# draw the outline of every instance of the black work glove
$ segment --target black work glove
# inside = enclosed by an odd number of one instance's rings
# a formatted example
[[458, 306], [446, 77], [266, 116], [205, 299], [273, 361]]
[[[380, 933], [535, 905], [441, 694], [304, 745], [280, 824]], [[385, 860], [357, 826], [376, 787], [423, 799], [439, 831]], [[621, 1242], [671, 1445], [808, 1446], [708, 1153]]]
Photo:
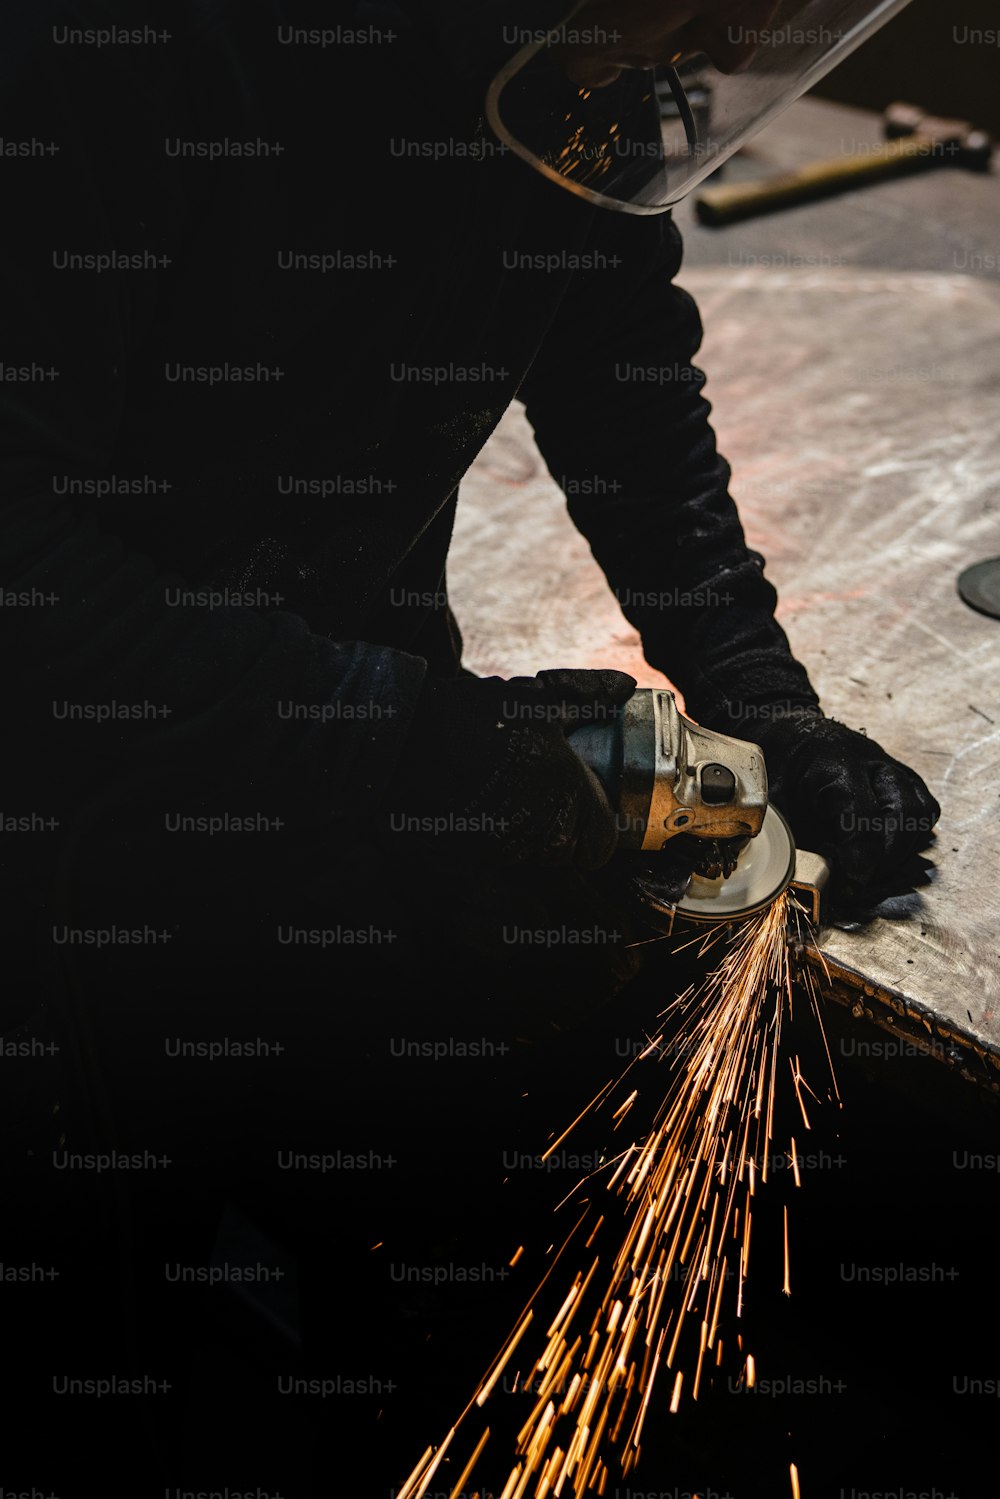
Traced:
[[834, 894], [839, 901], [855, 904], [869, 897], [889, 874], [927, 845], [941, 808], [918, 774], [888, 754], [876, 741], [816, 711], [803, 708], [742, 720], [734, 732], [760, 745], [765, 756], [770, 798], [788, 820], [798, 845], [825, 856], [835, 873]]
[[635, 679], [616, 670], [545, 670], [534, 677], [430, 679], [423, 689], [405, 747], [391, 805], [386, 807], [389, 831], [446, 848], [456, 859], [496, 868], [530, 863], [575, 865], [585, 870], [599, 867], [613, 855], [618, 839], [614, 813], [598, 779], [570, 748], [566, 735], [583, 724], [610, 719], [635, 691]]

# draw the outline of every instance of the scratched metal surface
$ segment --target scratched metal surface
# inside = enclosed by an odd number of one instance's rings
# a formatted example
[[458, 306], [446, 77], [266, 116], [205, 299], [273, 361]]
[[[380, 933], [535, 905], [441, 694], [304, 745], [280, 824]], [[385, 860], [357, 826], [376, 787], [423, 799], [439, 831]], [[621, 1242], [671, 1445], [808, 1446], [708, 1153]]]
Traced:
[[[823, 930], [821, 945], [848, 996], [877, 1023], [956, 1045], [998, 1081], [991, 1051], [1000, 1052], [1000, 834], [1000, 624], [965, 608], [955, 593], [955, 576], [968, 562], [1000, 553], [1000, 280], [842, 266], [796, 271], [721, 266], [691, 270], [680, 277], [701, 304], [707, 332], [703, 356], [721, 446], [735, 467], [733, 487], [751, 542], [763, 551], [782, 600], [779, 616], [831, 714], [867, 731], [921, 772], [943, 805], [934, 884], [886, 906], [860, 931]], [[473, 669], [508, 674], [567, 664], [619, 666], [649, 686], [662, 679], [643, 664], [639, 645], [547, 475], [521, 409], [514, 409], [464, 484], [449, 574]]]

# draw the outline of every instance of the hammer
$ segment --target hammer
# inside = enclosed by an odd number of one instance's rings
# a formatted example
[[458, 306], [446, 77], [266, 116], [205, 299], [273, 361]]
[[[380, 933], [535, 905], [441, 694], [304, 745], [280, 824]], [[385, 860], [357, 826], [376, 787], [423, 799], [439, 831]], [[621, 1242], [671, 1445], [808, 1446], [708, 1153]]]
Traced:
[[884, 143], [863, 154], [827, 159], [769, 179], [706, 188], [695, 201], [698, 218], [706, 225], [719, 226], [795, 204], [822, 198], [853, 187], [937, 165], [961, 165], [971, 170], [988, 171], [993, 148], [992, 136], [971, 126], [969, 122], [932, 116], [913, 105], [896, 102], [883, 113]]

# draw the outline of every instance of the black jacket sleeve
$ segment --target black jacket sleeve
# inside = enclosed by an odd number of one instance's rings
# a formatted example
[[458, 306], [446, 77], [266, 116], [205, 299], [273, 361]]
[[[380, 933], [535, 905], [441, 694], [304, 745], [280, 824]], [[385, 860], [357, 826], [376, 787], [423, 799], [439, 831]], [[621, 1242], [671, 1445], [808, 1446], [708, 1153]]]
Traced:
[[312, 633], [299, 617], [219, 602], [203, 590], [193, 592], [204, 604], [177, 604], [187, 591], [183, 580], [160, 572], [152, 560], [132, 553], [50, 492], [26, 486], [19, 494], [8, 471], [0, 513], [4, 677], [22, 755], [36, 773], [40, 761], [50, 766], [54, 784], [83, 786], [136, 765], [160, 764], [165, 775], [225, 775], [232, 792], [270, 789], [292, 815], [297, 807], [322, 839], [338, 814], [364, 815], [382, 797], [426, 670], [422, 659], [363, 642], [339, 643]]
[[571, 518], [589, 542], [627, 618], [640, 632], [647, 660], [680, 687], [692, 717], [731, 730], [747, 705], [782, 700], [812, 707], [819, 702], [773, 614], [778, 597], [763, 572], [763, 557], [749, 549], [728, 485], [731, 470], [717, 451], [702, 374], [692, 363], [703, 336], [699, 315], [691, 296], [672, 283], [681, 261], [681, 239], [671, 217], [633, 218], [601, 212], [587, 260], [520, 392], [547, 466], [566, 493]]

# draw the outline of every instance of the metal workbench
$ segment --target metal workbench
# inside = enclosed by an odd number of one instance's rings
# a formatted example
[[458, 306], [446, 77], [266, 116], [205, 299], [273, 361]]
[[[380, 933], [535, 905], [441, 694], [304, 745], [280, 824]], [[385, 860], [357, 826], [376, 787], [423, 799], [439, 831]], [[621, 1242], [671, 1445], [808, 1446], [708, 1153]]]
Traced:
[[[701, 305], [707, 335], [701, 358], [722, 449], [734, 467], [733, 488], [751, 543], [763, 552], [780, 595], [779, 616], [830, 714], [866, 731], [921, 772], [942, 804], [932, 884], [886, 903], [858, 930], [824, 928], [819, 942], [840, 996], [860, 1019], [905, 1034], [966, 1075], [1000, 1091], [1000, 837], [994, 821], [1000, 796], [1000, 622], [969, 610], [955, 592], [962, 567], [1000, 552], [1000, 182], [949, 167], [716, 231], [697, 226], [690, 202], [677, 211], [688, 245], [681, 280]], [[643, 663], [639, 643], [565, 510], [519, 408], [511, 411], [463, 485], [449, 580], [472, 668], [504, 675], [563, 665], [618, 666], [649, 686], [664, 680]], [[795, 106], [728, 168], [732, 178], [761, 174], [878, 140], [879, 121], [866, 113], [807, 99]]]

